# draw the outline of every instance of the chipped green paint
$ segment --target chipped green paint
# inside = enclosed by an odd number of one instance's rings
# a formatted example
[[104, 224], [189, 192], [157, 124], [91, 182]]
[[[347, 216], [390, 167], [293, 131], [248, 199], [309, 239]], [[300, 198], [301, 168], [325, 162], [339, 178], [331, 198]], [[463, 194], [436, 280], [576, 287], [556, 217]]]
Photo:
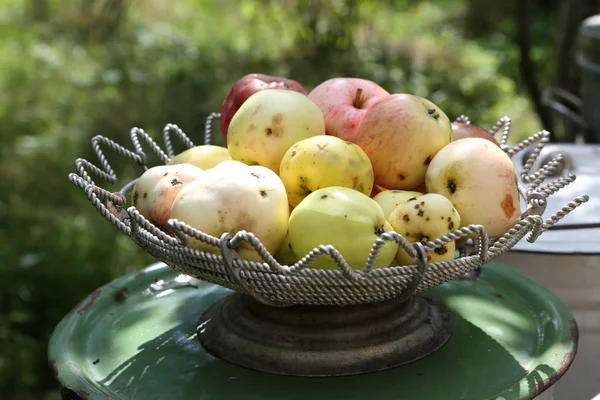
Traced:
[[[493, 261], [485, 266], [478, 281], [454, 280], [427, 292], [446, 304], [457, 314], [455, 331], [447, 344], [429, 357], [391, 370], [364, 375], [335, 378], [306, 378], [272, 375], [242, 368], [214, 358], [205, 352], [195, 336], [196, 323], [202, 311], [210, 304], [228, 294], [228, 290], [211, 284], [199, 283], [197, 288], [185, 288], [152, 293], [146, 289], [157, 279], [170, 280], [178, 273], [161, 263], [122, 277], [92, 293], [58, 324], [50, 341], [49, 352], [50, 363], [61, 384], [88, 399], [290, 399], [362, 399], [366, 396], [379, 399], [462, 399], [467, 400], [496, 399], [531, 399], [554, 383], [570, 366], [577, 348], [577, 327], [571, 314], [559, 299], [543, 287], [506, 266]], [[127, 288], [128, 296], [122, 301], [116, 301], [115, 292]]]

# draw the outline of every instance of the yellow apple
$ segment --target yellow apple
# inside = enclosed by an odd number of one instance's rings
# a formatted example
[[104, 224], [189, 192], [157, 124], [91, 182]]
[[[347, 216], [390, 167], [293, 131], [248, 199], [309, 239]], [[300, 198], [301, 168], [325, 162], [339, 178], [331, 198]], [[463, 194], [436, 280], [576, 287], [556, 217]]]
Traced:
[[286, 188], [289, 202], [291, 206], [295, 207], [310, 193], [319, 189], [331, 186], [341, 186], [354, 189], [366, 195], [370, 195], [373, 185], [373, 170], [368, 156], [356, 145], [334, 136], [324, 135], [319, 135], [297, 142], [284, 154], [280, 167], [280, 176]]

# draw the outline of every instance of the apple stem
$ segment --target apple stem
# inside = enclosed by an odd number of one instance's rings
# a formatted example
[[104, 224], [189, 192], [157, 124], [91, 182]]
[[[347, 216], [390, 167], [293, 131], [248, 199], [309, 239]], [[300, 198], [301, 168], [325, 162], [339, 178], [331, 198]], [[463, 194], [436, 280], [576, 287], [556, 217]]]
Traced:
[[427, 110], [429, 115], [433, 117], [434, 119], [438, 119], [439, 118], [439, 114], [436, 109], [435, 109], [432, 108]]
[[364, 100], [362, 97], [362, 93], [363, 89], [361, 88], [357, 88], [356, 93], [355, 99], [354, 100], [354, 104], [353, 104], [355, 108], [361, 108], [364, 102]]

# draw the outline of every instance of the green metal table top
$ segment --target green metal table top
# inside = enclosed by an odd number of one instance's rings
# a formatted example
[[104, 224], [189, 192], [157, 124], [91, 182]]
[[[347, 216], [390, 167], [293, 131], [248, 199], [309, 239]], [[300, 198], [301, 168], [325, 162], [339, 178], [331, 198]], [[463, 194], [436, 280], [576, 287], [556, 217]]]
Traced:
[[153, 282], [174, 280], [180, 274], [161, 263], [152, 265], [139, 272], [123, 276], [93, 292], [71, 311], [56, 327], [49, 344], [49, 360], [59, 382], [83, 399], [220, 399], [258, 400], [275, 399], [363, 399], [367, 397], [380, 400], [395, 399], [511, 400], [533, 398], [555, 383], [569, 367], [576, 353], [578, 330], [573, 316], [561, 301], [547, 289], [503, 264], [492, 262], [485, 265], [477, 281], [455, 280], [429, 290], [428, 294], [443, 302], [456, 314], [456, 327], [450, 340], [440, 350], [421, 360], [383, 372], [347, 377], [325, 378], [308, 378], [273, 375], [243, 368], [215, 358], [204, 351], [196, 337], [196, 323], [203, 309], [231, 292], [221, 287], [194, 280], [192, 286], [156, 291], [149, 288]]

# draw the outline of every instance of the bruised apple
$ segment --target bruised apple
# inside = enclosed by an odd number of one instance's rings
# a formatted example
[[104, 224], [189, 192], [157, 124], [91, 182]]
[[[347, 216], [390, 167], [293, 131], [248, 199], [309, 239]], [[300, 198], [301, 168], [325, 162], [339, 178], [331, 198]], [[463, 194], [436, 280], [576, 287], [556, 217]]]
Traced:
[[[460, 215], [450, 201], [442, 195], [431, 193], [426, 195], [416, 196], [401, 204], [394, 209], [387, 219], [396, 232], [403, 236], [412, 243], [420, 242], [424, 244], [447, 234], [459, 228], [461, 221]], [[427, 253], [427, 262], [434, 262], [452, 260], [455, 254], [455, 242], [451, 241], [435, 248]], [[399, 265], [414, 265], [417, 261], [408, 255], [403, 248], [399, 247], [396, 259]]]
[[[283, 183], [275, 173], [267, 168], [259, 166], [250, 166], [234, 161], [225, 161], [212, 169], [206, 170], [202, 176], [182, 189], [174, 201], [171, 210], [171, 217], [187, 224], [200, 231], [218, 238], [225, 232], [232, 234], [244, 230], [255, 234], [269, 252], [275, 253], [286, 236], [289, 214], [288, 201]], [[252, 261], [262, 261], [261, 257], [249, 243], [243, 242], [238, 251], [241, 258]], [[218, 254], [220, 249], [195, 239], [190, 239], [189, 246], [196, 249]]]
[[204, 173], [202, 169], [190, 164], [178, 164], [176, 165], [163, 165], [150, 168], [143, 173], [138, 180], [135, 185], [132, 192], [132, 203], [143, 216], [150, 221], [165, 226], [169, 219], [172, 204], [181, 189]]
[[383, 191], [376, 195], [373, 199], [379, 204], [383, 211], [387, 219], [394, 209], [400, 205], [406, 203], [410, 199], [423, 195], [423, 193], [415, 191], [391, 190]]
[[450, 200], [461, 216], [462, 226], [474, 224], [484, 225], [489, 236], [496, 237], [501, 236], [509, 230], [521, 217], [517, 177], [512, 160], [504, 151], [488, 140], [480, 138], [467, 138], [453, 142], [441, 150], [433, 159], [427, 171], [426, 178], [426, 184], [428, 192], [441, 194]]
[[286, 151], [294, 144], [304, 139], [319, 135], [325, 135], [325, 124], [322, 113], [316, 105], [305, 95], [292, 91], [272, 89], [258, 92], [251, 96], [240, 108], [231, 121], [228, 136], [228, 149], [233, 160], [239, 161], [249, 165], [259, 165], [270, 169], [279, 174], [281, 161]]
[[306, 95], [306, 92], [302, 85], [296, 81], [279, 76], [272, 76], [263, 74], [253, 73], [244, 76], [235, 83], [227, 94], [222, 104], [221, 109], [220, 126], [224, 139], [224, 143], [227, 144], [227, 136], [229, 124], [234, 115], [241, 106], [250, 96], [259, 91], [272, 89], [289, 90], [298, 92]]

